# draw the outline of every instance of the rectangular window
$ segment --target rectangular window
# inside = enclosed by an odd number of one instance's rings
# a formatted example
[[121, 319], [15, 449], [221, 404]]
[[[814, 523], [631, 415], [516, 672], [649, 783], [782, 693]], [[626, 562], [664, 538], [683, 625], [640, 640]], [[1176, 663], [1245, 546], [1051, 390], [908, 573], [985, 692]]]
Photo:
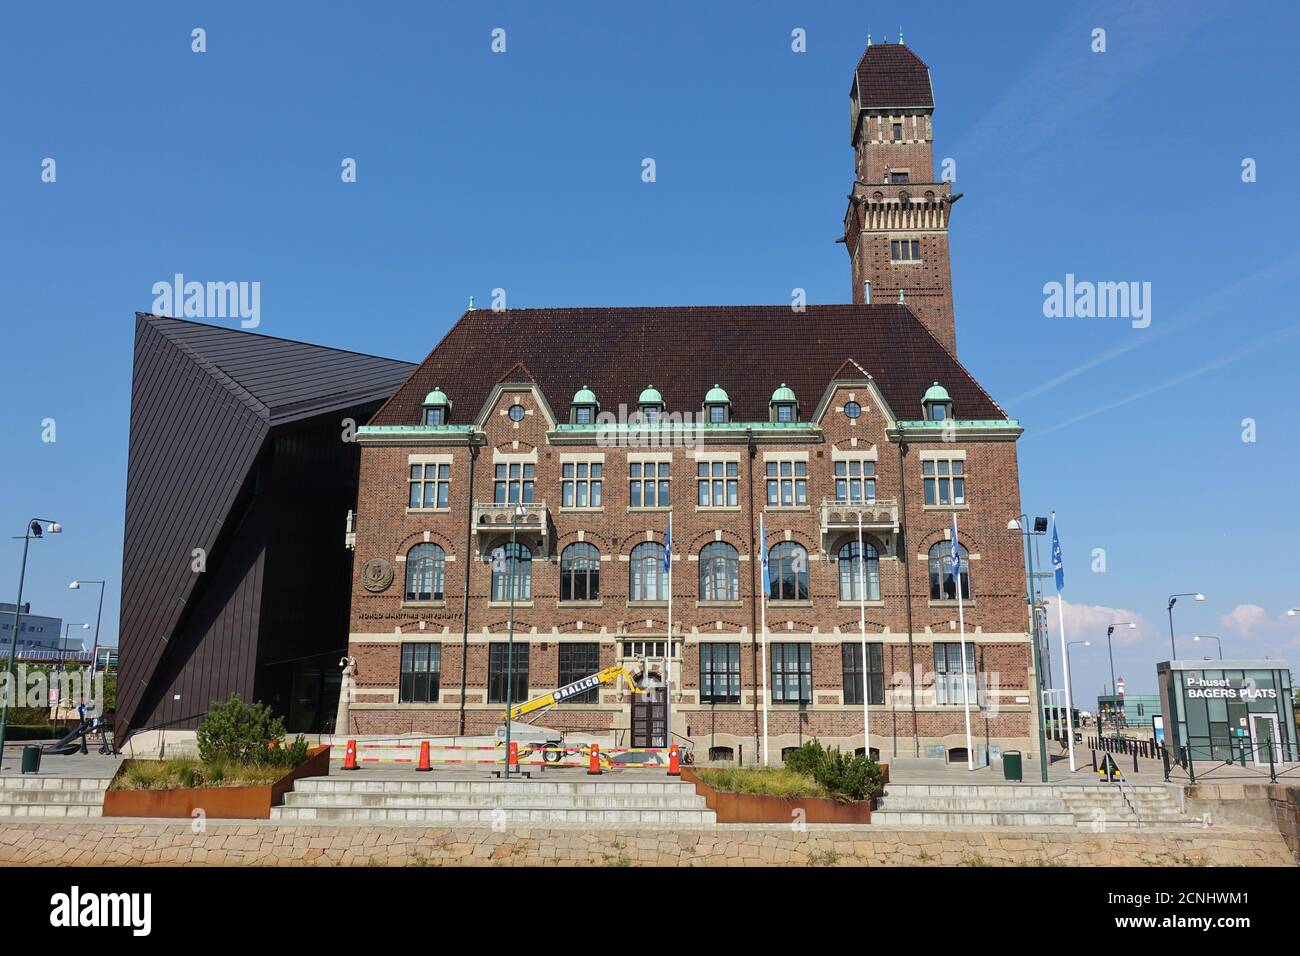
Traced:
[[437, 702], [440, 688], [440, 643], [402, 643], [401, 648], [401, 664], [399, 694], [399, 703], [426, 703]]
[[964, 459], [927, 459], [922, 461], [922, 466], [924, 489], [924, 501], [926, 505], [941, 506], [964, 505], [966, 501], [964, 489]]
[[670, 491], [671, 461], [629, 461], [629, 508], [666, 508], [670, 506]]
[[795, 406], [788, 403], [784, 403], [776, 405], [776, 422], [787, 423], [795, 421]]
[[602, 501], [601, 491], [603, 465], [599, 462], [565, 462], [562, 466], [562, 508], [600, 508]]
[[703, 643], [699, 645], [700, 657], [700, 699], [702, 703], [740, 703], [740, 645], [736, 643]]
[[[946, 642], [934, 644], [936, 703], [962, 705], [965, 701], [962, 686], [962, 669], [961, 642]], [[966, 650], [966, 664], [969, 699], [973, 705], [978, 703], [975, 663], [975, 646], [969, 642], [965, 644]]]
[[811, 703], [811, 645], [806, 643], [773, 643], [771, 647], [771, 690], [773, 703]]
[[512, 671], [513, 677], [510, 683], [510, 703], [518, 704], [527, 699], [529, 663], [529, 645], [524, 642], [515, 641], [512, 652], [508, 643], [489, 643], [488, 703], [507, 703], [507, 661], [509, 656], [513, 664]]
[[584, 405], [576, 408], [575, 413], [574, 420], [576, 424], [591, 424], [594, 420], [594, 410], [592, 406]]
[[449, 506], [450, 464], [425, 463], [427, 464], [410, 464], [408, 507], [412, 509], [427, 508], [445, 508]]
[[[842, 646], [843, 681], [844, 703], [861, 705], [863, 701], [864, 676], [862, 662], [862, 642], [851, 643], [845, 642]], [[869, 704], [884, 704], [884, 683], [883, 644], [869, 642], [866, 646], [867, 656], [866, 681], [870, 694]]]
[[921, 261], [921, 255], [919, 239], [910, 240], [891, 240], [891, 259], [896, 262], [911, 261]]
[[802, 460], [768, 460], [766, 464], [767, 492], [767, 505], [772, 506], [782, 506], [786, 507], [807, 505], [807, 462]]
[[836, 502], [874, 502], [876, 497], [876, 462], [872, 460], [854, 459], [834, 461]]
[[697, 505], [701, 507], [738, 507], [738, 461], [702, 461], [697, 463]]
[[903, 138], [903, 125], [900, 121], [899, 123], [892, 123], [891, 126], [892, 139], [895, 141], [901, 141]]
[[533, 503], [535, 465], [531, 463], [514, 463], [503, 463], [495, 465], [494, 500], [495, 504]]
[[905, 184], [909, 182], [909, 173], [905, 171], [890, 171], [890, 182], [894, 184]]
[[[665, 640], [623, 640], [622, 645], [622, 658], [627, 659], [662, 659], [667, 646]], [[673, 659], [680, 659], [681, 653], [681, 644], [680, 640], [674, 640], [672, 646], [672, 653]]]
[[[581, 679], [594, 675], [600, 670], [599, 661], [599, 645], [595, 643], [559, 643], [559, 673], [558, 686], [562, 687]], [[594, 688], [565, 699], [564, 703], [582, 703], [591, 704], [598, 703], [598, 688]]]

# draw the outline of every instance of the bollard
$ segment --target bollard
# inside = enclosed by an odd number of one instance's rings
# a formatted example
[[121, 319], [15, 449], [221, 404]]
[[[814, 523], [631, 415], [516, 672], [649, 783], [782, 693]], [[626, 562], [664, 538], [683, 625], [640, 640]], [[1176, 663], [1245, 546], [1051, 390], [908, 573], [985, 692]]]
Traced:
[[430, 758], [430, 743], [426, 740], [421, 742], [419, 754], [419, 760], [416, 771], [431, 771]]
[[680, 776], [680, 762], [678, 744], [672, 744], [669, 749], [668, 776]]
[[1273, 744], [1271, 740], [1267, 744], [1269, 759], [1270, 782], [1275, 784], [1277, 783], [1277, 779], [1274, 761], [1273, 750]]
[[1163, 766], [1163, 776], [1165, 782], [1169, 782], [1171, 769], [1169, 756], [1167, 748], [1159, 748]]
[[1195, 784], [1195, 774], [1193, 757], [1190, 745], [1186, 745], [1184, 749], [1186, 764], [1188, 770], [1189, 780], [1190, 784]]
[[343, 770], [358, 770], [356, 741], [353, 739], [349, 739], [346, 744]]
[[1136, 747], [1133, 752], [1133, 771], [1136, 775], [1139, 771], [1138, 758], [1138, 753]]
[[1091, 750], [1092, 767], [1092, 771], [1095, 775], [1097, 772], [1097, 754], [1095, 749]]
[[593, 743], [590, 748], [589, 766], [587, 772], [588, 775], [599, 775], [602, 773], [599, 758], [599, 748], [598, 744]]

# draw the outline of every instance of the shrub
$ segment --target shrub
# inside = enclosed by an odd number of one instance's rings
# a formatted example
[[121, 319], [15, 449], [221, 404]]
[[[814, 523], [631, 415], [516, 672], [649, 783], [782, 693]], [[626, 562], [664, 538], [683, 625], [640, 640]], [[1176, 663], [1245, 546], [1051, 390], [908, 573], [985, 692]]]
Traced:
[[811, 777], [834, 799], [845, 801], [859, 801], [878, 795], [883, 789], [881, 768], [877, 762], [869, 757], [845, 754], [837, 748], [827, 749], [815, 738], [790, 753], [785, 760], [786, 767], [791, 771]]
[[815, 778], [817, 769], [826, 760], [827, 752], [820, 743], [818, 739], [814, 738], [789, 753], [785, 758], [785, 766], [794, 772]]
[[227, 702], [214, 702], [196, 731], [199, 755], [204, 764], [251, 764], [261, 766], [293, 766], [305, 760], [307, 748], [306, 740], [299, 735], [291, 744], [285, 744], [286, 732], [283, 720], [275, 715], [266, 704], [259, 702], [247, 704], [236, 694], [232, 694]]

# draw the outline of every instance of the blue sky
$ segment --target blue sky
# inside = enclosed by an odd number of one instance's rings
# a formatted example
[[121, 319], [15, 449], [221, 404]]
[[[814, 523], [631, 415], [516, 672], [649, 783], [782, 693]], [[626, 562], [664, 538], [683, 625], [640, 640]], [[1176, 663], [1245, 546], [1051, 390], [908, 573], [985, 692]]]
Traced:
[[[958, 163], [951, 242], [960, 357], [1027, 430], [1020, 448], [1023, 503], [1032, 512], [1058, 511], [1067, 565], [1070, 637], [1094, 641], [1074, 653], [1078, 697], [1095, 696], [1105, 679], [1104, 623], [1127, 615], [1143, 625], [1115, 654], [1132, 691], [1154, 689], [1154, 661], [1169, 657], [1165, 595], [1201, 589], [1209, 600], [1177, 609], [1181, 656], [1192, 656], [1191, 633], [1220, 634], [1227, 656], [1298, 657], [1300, 588], [1286, 547], [1300, 532], [1291, 492], [1299, 439], [1292, 393], [1300, 344], [1300, 246], [1293, 233], [1297, 7], [1280, 3], [935, 4], [881, 14], [860, 3], [464, 4], [76, 3], [7, 5], [0, 15], [0, 78], [10, 92], [0, 124], [0, 273], [8, 361], [0, 394], [7, 461], [0, 482], [0, 518], [17, 534], [30, 513], [61, 519], [64, 535], [34, 544], [26, 594], [38, 609], [77, 622], [94, 619], [93, 594], [64, 589], [72, 577], [111, 579], [103, 634], [115, 638], [125, 474], [133, 311], [150, 309], [152, 283], [172, 277], [261, 282], [261, 332], [418, 361], [469, 301], [504, 287], [510, 306], [788, 302], [797, 286], [815, 303], [849, 299], [848, 259], [836, 238], [852, 171], [846, 108], [851, 72], [865, 42], [904, 39], [931, 67], [937, 100], [934, 155]], [[1151, 326], [1138, 330], [1125, 319], [1044, 318], [1043, 286], [1070, 273], [1087, 280], [1151, 282]], [[11, 541], [0, 564], [0, 599], [13, 600], [21, 543]], [[340, 182], [342, 158], [357, 159], [357, 183]], [[191, 52], [192, 28], [207, 30], [207, 53]], [[656, 159], [657, 183], [641, 182], [642, 158]], [[506, 30], [506, 53], [490, 52], [492, 29]], [[807, 30], [807, 53], [791, 52], [793, 29]], [[57, 182], [40, 181], [44, 158], [56, 159]], [[1106, 52], [1091, 52], [1093, 28], [1106, 29]], [[44, 418], [57, 421], [57, 442], [42, 442]], [[1241, 181], [1246, 157], [1256, 160], [1257, 182]], [[1105, 549], [1106, 573], [1090, 570], [1095, 548]], [[1256, 441], [1242, 441], [1245, 418], [1255, 419]]]

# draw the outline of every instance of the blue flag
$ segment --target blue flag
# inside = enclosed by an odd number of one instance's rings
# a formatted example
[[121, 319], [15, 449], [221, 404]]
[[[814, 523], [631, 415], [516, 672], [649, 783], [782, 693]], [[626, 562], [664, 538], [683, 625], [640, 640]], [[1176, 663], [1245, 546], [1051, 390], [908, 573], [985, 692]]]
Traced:
[[762, 593], [766, 595], [770, 594], [770, 577], [764, 523], [764, 515], [760, 511], [760, 518], [759, 539], [758, 544], [761, 554], [761, 573]]
[[1053, 510], [1051, 520], [1051, 561], [1055, 574], [1055, 581], [1057, 592], [1063, 590], [1064, 584], [1064, 576], [1062, 554], [1056, 524], [1055, 514]]
[[[955, 511], [952, 515], [952, 521], [950, 555], [950, 565], [955, 589], [960, 589], [961, 583], [960, 574], [962, 566], [958, 537], [957, 518]], [[962, 598], [967, 597], [963, 593]]]
[[665, 537], [663, 568], [665, 574], [670, 573], [672, 524], [672, 515], [670, 511], [668, 518], [667, 529]]

